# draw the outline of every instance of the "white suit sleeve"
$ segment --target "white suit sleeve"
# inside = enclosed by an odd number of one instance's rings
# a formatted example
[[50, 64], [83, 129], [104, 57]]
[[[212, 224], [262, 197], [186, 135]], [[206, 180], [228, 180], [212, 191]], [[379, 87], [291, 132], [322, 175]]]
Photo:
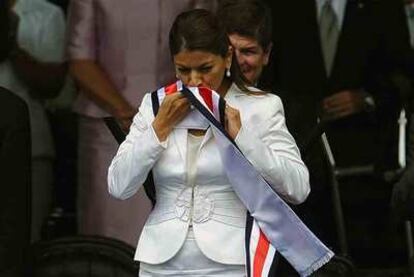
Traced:
[[144, 98], [138, 113], [134, 118], [128, 134], [125, 141], [121, 144], [117, 152], [110, 165], [108, 172], [108, 189], [110, 194], [115, 197], [121, 199], [126, 199], [134, 195], [142, 185], [146, 179], [147, 175], [161, 155], [166, 147], [168, 141], [160, 143], [152, 127], [153, 118], [150, 94], [146, 94]]
[[266, 108], [267, 112], [271, 110], [269, 118], [267, 118], [258, 126], [246, 126], [242, 121], [242, 126], [235, 140], [241, 151], [262, 175], [279, 195], [287, 201], [294, 204], [302, 203], [307, 197], [310, 191], [309, 178], [309, 174], [307, 168], [301, 159], [299, 150], [292, 136], [287, 129], [285, 122], [283, 107], [281, 100], [276, 96], [273, 95], [267, 102]]

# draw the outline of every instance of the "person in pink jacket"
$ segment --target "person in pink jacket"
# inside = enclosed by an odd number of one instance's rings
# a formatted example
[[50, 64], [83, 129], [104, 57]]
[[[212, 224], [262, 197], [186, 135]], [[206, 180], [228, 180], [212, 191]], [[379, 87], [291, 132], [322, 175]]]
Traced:
[[109, 116], [115, 118], [124, 130], [128, 131], [130, 125], [144, 94], [169, 81], [174, 80], [174, 70], [168, 54], [168, 31], [175, 16], [181, 11], [192, 8], [212, 6], [215, 1], [197, 0], [164, 1], [160, 0], [125, 0], [121, 1], [105, 0], [72, 0], [69, 7], [68, 20], [68, 41], [67, 50], [70, 62], [70, 72], [80, 88], [80, 92], [73, 108], [79, 115], [78, 168], [78, 229], [81, 234], [99, 235], [118, 239], [135, 246], [151, 205], [142, 190], [127, 201], [122, 202], [110, 197], [107, 188], [107, 169], [119, 146], [101, 119]]

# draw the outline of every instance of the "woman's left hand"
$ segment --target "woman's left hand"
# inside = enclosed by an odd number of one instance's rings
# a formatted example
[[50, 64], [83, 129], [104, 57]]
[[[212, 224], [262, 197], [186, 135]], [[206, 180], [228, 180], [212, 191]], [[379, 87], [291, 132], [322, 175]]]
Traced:
[[233, 108], [227, 104], [226, 106], [225, 113], [225, 128], [228, 133], [233, 140], [236, 138], [241, 127], [241, 122], [240, 113], [238, 109]]

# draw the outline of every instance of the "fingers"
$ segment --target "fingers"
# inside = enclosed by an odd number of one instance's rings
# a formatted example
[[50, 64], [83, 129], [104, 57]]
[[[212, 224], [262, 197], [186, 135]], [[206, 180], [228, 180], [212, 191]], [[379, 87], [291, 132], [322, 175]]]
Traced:
[[240, 118], [240, 115], [239, 110], [235, 109], [228, 105], [226, 105], [225, 114], [226, 118], [231, 121], [232, 121], [236, 120]]
[[336, 106], [341, 106], [346, 104], [351, 103], [354, 101], [354, 96], [352, 92], [350, 91], [342, 91], [326, 98], [323, 101], [323, 107], [327, 109], [332, 108]]
[[190, 104], [186, 97], [179, 93], [172, 93], [174, 94], [167, 95], [164, 99], [161, 105], [158, 113], [156, 117], [157, 121], [161, 121], [162, 125], [167, 126], [173, 127], [185, 117], [189, 113], [190, 109]]
[[178, 98], [173, 101], [172, 105], [173, 111], [179, 115], [181, 119], [189, 113], [190, 109], [190, 104], [188, 100], [188, 99], [181, 95], [182, 96]]
[[342, 91], [326, 98], [322, 102], [322, 107], [326, 118], [331, 119], [335, 119], [351, 115], [360, 112], [363, 108], [363, 102], [361, 94], [356, 90], [345, 90], [347, 91]]
[[128, 105], [117, 110], [116, 111], [114, 115], [115, 118], [118, 122], [120, 126], [124, 132], [128, 133], [133, 120], [133, 118], [137, 112], [137, 109], [133, 107]]
[[172, 93], [174, 94], [167, 95], [164, 100], [160, 108], [166, 108], [173, 112], [178, 112], [186, 110], [190, 108], [190, 106], [189, 102], [185, 96], [180, 93]]
[[328, 109], [325, 109], [325, 113], [333, 117], [343, 117], [357, 112], [357, 110], [355, 106], [351, 103], [342, 103], [344, 104], [329, 107]]
[[226, 105], [224, 126], [226, 130], [229, 134], [232, 139], [235, 139], [241, 127], [241, 119], [239, 110], [235, 109], [228, 105]]
[[181, 103], [181, 102], [188, 101], [183, 94], [179, 93], [175, 93], [167, 95], [166, 95], [162, 103], [162, 105], [177, 105]]
[[122, 130], [126, 133], [128, 133], [131, 125], [132, 125], [132, 118], [124, 118], [122, 119], [118, 119], [118, 121]]
[[188, 114], [190, 110], [190, 106], [188, 100], [180, 93], [172, 93], [174, 94], [167, 95], [160, 106], [158, 113], [155, 118], [152, 125], [160, 141], [164, 141], [168, 136], [171, 132], [174, 127]]
[[229, 126], [228, 115], [227, 115], [229, 107], [230, 106], [226, 104], [225, 111], [224, 126], [225, 129], [228, 133], [229, 128], [228, 128]]

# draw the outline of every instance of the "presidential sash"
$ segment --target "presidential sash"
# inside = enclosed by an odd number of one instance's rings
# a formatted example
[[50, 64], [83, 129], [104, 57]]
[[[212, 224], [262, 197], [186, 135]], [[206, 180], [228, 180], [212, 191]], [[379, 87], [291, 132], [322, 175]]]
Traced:
[[227, 133], [222, 123], [224, 119], [225, 100], [217, 93], [207, 88], [197, 87], [187, 88], [179, 81], [171, 85], [161, 88], [152, 93], [153, 111], [156, 116], [160, 104], [166, 95], [179, 91], [185, 95], [195, 109], [181, 122], [175, 127], [180, 128], [197, 128], [204, 129], [208, 127], [212, 128], [214, 138], [219, 148], [226, 174], [235, 192], [248, 210], [246, 226], [246, 267], [248, 277], [272, 276], [272, 267], [277, 251], [287, 260], [301, 276], [308, 276], [330, 260], [334, 255], [304, 224], [245, 157], [236, 144]]

